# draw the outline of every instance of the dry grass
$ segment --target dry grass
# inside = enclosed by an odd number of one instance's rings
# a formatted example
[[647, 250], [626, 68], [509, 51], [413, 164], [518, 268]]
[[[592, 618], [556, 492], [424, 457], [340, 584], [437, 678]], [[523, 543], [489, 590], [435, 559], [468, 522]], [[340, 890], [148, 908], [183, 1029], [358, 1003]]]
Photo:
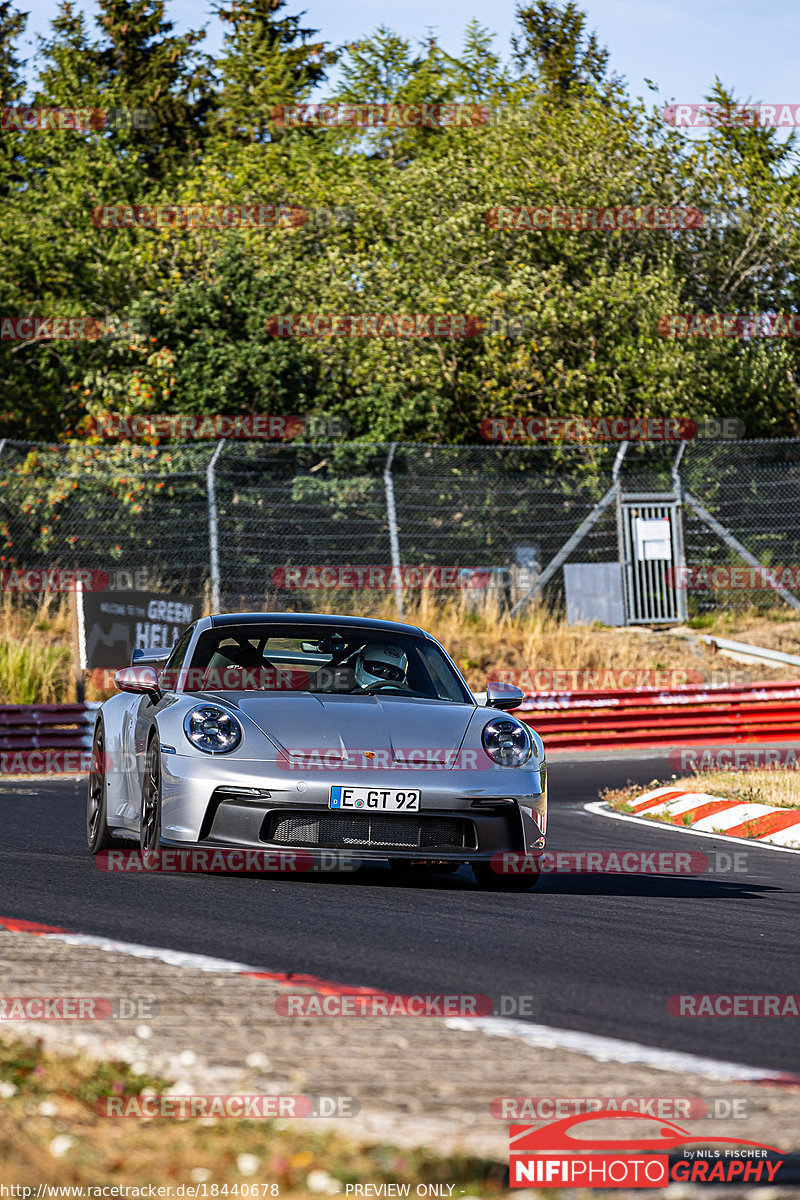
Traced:
[[[135, 1075], [124, 1062], [95, 1063], [78, 1056], [55, 1055], [30, 1044], [4, 1037], [0, 1039], [0, 1177], [4, 1184], [111, 1185], [144, 1186], [206, 1183], [209, 1197], [214, 1185], [228, 1185], [227, 1196], [240, 1194], [244, 1185], [259, 1184], [258, 1196], [305, 1196], [343, 1192], [346, 1182], [407, 1183], [413, 1196], [418, 1183], [454, 1183], [454, 1195], [506, 1197], [503, 1164], [461, 1155], [440, 1156], [425, 1150], [400, 1150], [389, 1145], [366, 1146], [303, 1122], [218, 1118], [184, 1119], [123, 1119], [95, 1115], [94, 1102], [107, 1095], [161, 1094], [169, 1087], [168, 1081]], [[313, 1191], [308, 1182], [312, 1172], [325, 1172], [330, 1181], [326, 1189], [317, 1177]]]
[[582, 673], [633, 670], [658, 672], [685, 669], [689, 658], [695, 671], [699, 664], [687, 651], [686, 645], [657, 632], [609, 629], [601, 626], [571, 626], [542, 606], [532, 606], [516, 618], [492, 609], [470, 611], [457, 599], [449, 605], [428, 605], [428, 613], [423, 599], [419, 612], [408, 615], [433, 634], [449, 651], [474, 689], [483, 690], [488, 679], [508, 670], [526, 673], [531, 677], [546, 678], [546, 672], [578, 672]]
[[674, 784], [676, 790], [701, 790], [724, 799], [735, 800], [744, 803], [759, 803], [789, 808], [800, 807], [800, 771], [793, 769], [749, 769], [742, 771], [723, 771], [703, 773], [677, 779]]
[[634, 810], [631, 804], [638, 796], [662, 786], [672, 786], [674, 781], [671, 779], [667, 781], [653, 779], [647, 784], [636, 784], [630, 781], [626, 785], [615, 788], [607, 788], [600, 791], [599, 798], [617, 811], [632, 814]]
[[[618, 629], [597, 625], [572, 626], [542, 605], [533, 604], [514, 618], [501, 610], [496, 592], [482, 596], [462, 591], [444, 599], [434, 591], [406, 594], [403, 620], [428, 630], [448, 649], [474, 690], [483, 691], [488, 678], [496, 678], [499, 671], [527, 672], [532, 680], [548, 672], [579, 672], [577, 688], [596, 686], [584, 677], [589, 673], [628, 672], [675, 673], [673, 687], [684, 673], [691, 679], [699, 674], [707, 681], [742, 683], [756, 680], [800, 677], [799, 668], [741, 667], [721, 658], [689, 631], [689, 637], [677, 637], [663, 630], [644, 628]], [[392, 620], [398, 620], [394, 593], [339, 594], [318, 607], [322, 612], [351, 611]], [[725, 636], [746, 639], [748, 617], [743, 615], [739, 627], [724, 623]], [[800, 619], [790, 627], [800, 638]], [[551, 690], [563, 690], [563, 683]]]
[[0, 592], [0, 702], [9, 704], [54, 703], [75, 697], [72, 672], [70, 610], [65, 596], [48, 594], [22, 599]]
[[800, 656], [800, 616], [792, 609], [784, 607], [765, 612], [756, 610], [745, 611], [739, 614], [722, 613], [709, 617], [699, 618], [689, 623], [699, 632], [713, 634]]
[[[541, 605], [532, 605], [515, 619], [500, 609], [496, 593], [459, 592], [449, 596], [426, 590], [406, 594], [404, 620], [429, 630], [450, 652], [474, 690], [484, 691], [487, 679], [512, 670], [524, 689], [558, 690], [617, 686], [612, 675], [622, 672], [644, 672], [667, 687], [679, 686], [682, 677], [697, 681], [740, 684], [761, 679], [798, 678], [800, 669], [792, 667], [740, 666], [715, 654], [688, 627], [681, 638], [664, 630], [644, 628], [619, 629], [600, 626], [573, 626]], [[0, 596], [0, 703], [62, 702], [74, 699], [69, 611], [66, 597], [44, 596], [37, 600]], [[759, 612], [690, 622], [701, 633], [709, 632], [794, 653], [800, 649], [800, 620], [780, 609], [768, 617]], [[317, 598], [317, 611], [350, 612], [397, 620], [394, 594], [390, 592], [330, 593]], [[114, 693], [87, 685], [87, 700], [101, 700]], [[570, 682], [547, 683], [549, 673], [572, 673]], [[276, 608], [275, 598], [265, 597], [264, 610]]]

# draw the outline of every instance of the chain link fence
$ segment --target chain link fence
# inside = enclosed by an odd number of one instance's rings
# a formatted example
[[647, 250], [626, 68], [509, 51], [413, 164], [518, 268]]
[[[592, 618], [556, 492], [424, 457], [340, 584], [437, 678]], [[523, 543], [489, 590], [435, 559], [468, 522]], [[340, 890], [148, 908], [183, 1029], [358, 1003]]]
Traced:
[[[800, 440], [662, 443], [600, 444], [447, 446], [415, 444], [214, 442], [152, 445], [70, 443], [50, 445], [6, 441], [0, 445], [0, 566], [5, 591], [23, 589], [14, 569], [76, 567], [107, 573], [110, 589], [159, 585], [168, 590], [200, 594], [225, 609], [327, 610], [359, 604], [361, 590], [393, 592], [398, 605], [420, 583], [474, 599], [493, 594], [505, 607], [518, 605], [583, 523], [590, 522], [583, 538], [563, 557], [565, 562], [617, 562], [619, 551], [616, 505], [597, 507], [613, 486], [619, 495], [665, 493], [681, 498], [685, 553], [689, 568], [743, 564], [742, 550], [763, 566], [796, 569], [800, 561]], [[714, 586], [714, 580], [689, 578], [688, 613], [788, 603], [770, 586]], [[556, 608], [564, 601], [561, 563], [541, 591]]]

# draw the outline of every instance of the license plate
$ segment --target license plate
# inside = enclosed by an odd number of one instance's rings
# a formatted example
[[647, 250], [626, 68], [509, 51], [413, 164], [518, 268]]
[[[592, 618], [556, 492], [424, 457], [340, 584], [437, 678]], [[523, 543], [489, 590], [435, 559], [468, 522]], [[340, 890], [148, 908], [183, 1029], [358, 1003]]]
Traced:
[[420, 791], [412, 789], [400, 790], [333, 785], [330, 791], [329, 808], [339, 810], [410, 812], [420, 811]]

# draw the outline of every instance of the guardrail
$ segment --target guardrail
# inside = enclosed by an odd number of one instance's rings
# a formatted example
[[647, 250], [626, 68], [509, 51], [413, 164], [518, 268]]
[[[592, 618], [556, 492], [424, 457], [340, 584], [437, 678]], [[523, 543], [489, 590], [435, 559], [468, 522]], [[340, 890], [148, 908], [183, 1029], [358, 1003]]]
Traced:
[[651, 688], [634, 691], [592, 691], [528, 694], [516, 713], [523, 720], [535, 727], [549, 749], [608, 749], [674, 745], [717, 744], [754, 741], [791, 740], [800, 736], [800, 680], [786, 681], [768, 681], [726, 688], [708, 688], [703, 685], [691, 685], [674, 692]]
[[[800, 739], [800, 680], [760, 682], [733, 688], [709, 688], [694, 684], [673, 692], [650, 687], [634, 691], [591, 691], [527, 694], [516, 715], [536, 728], [548, 749], [583, 749], [588, 750]], [[88, 770], [96, 703], [62, 705], [0, 706], [0, 776], [27, 773], [57, 774]]]
[[0, 775], [35, 774], [56, 774], [88, 771], [95, 714], [97, 703], [72, 704], [0, 705]]

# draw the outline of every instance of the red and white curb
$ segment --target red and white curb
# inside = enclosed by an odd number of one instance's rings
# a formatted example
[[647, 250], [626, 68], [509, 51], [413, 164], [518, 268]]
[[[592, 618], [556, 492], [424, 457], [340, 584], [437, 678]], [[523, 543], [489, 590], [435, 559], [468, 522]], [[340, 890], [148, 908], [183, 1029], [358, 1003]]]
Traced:
[[646, 792], [629, 803], [636, 816], [657, 816], [667, 819], [669, 823], [695, 831], [757, 841], [787, 848], [800, 849], [800, 810], [762, 804], [728, 800], [707, 793], [681, 790], [665, 786]]
[[[656, 1070], [691, 1073], [705, 1078], [735, 1082], [752, 1082], [778, 1087], [800, 1085], [800, 1075], [708, 1058], [690, 1053], [670, 1050], [615, 1038], [541, 1025], [507, 1017], [438, 1018], [446, 1028], [519, 1040], [534, 1048], [555, 1049], [585, 1055], [601, 1063], [611, 1062], [649, 1066]], [[126, 942], [107, 937], [79, 933], [37, 922], [0, 916], [0, 929], [31, 935], [76, 946], [86, 946], [143, 959], [155, 959], [172, 966], [239, 975], [256, 980], [267, 980], [282, 986], [308, 988], [321, 993], [347, 995], [375, 995], [394, 999], [400, 995], [368, 987], [348, 986], [320, 979], [314, 975], [266, 971], [234, 961], [193, 953]]]

